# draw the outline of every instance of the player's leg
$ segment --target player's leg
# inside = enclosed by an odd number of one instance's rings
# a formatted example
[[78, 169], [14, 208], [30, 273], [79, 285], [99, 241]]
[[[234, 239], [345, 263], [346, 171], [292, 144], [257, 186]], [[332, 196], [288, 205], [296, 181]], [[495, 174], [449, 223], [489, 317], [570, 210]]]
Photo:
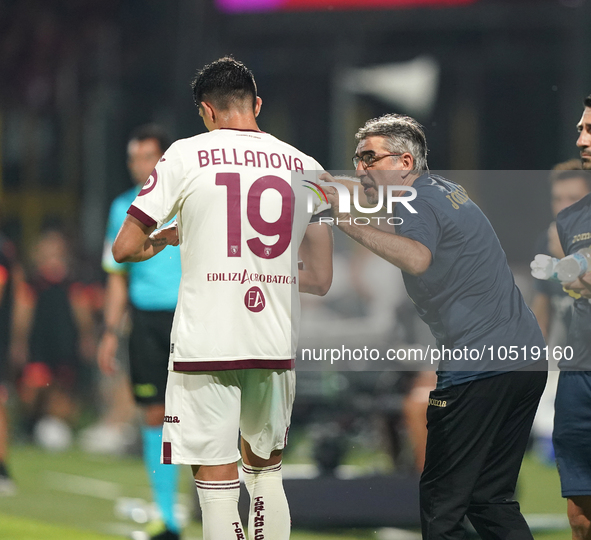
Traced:
[[203, 540], [234, 540], [245, 539], [245, 534], [238, 511], [238, 505], [240, 490], [240, 484], [238, 475], [237, 462], [219, 465], [192, 465], [192, 471], [194, 476], [202, 512], [203, 534]]
[[555, 417], [553, 439], [561, 485], [562, 496], [568, 499], [567, 509], [573, 540], [591, 539], [590, 527], [591, 511], [591, 461], [589, 457], [589, 449], [591, 445], [591, 372], [579, 371], [562, 371], [560, 374], [555, 403]]
[[236, 443], [239, 427], [241, 393], [234, 370], [203, 373], [188, 373], [170, 372], [166, 389], [166, 421], [164, 425], [162, 457], [164, 463], [191, 464], [201, 507], [204, 540], [236, 540], [245, 536], [238, 512], [238, 503], [240, 488], [236, 463], [240, 456]]
[[578, 496], [576, 497], [569, 497], [567, 500], [567, 509], [569, 521], [572, 531], [572, 540], [591, 540], [591, 496]]
[[492, 385], [489, 390], [498, 394], [502, 401], [501, 406], [496, 409], [496, 415], [503, 420], [490, 446], [485, 466], [475, 486], [467, 516], [483, 540], [498, 540], [507, 538], [529, 540], [533, 537], [514, 497], [519, 472], [540, 398], [544, 389], [546, 378], [546, 372], [527, 372], [517, 371], [490, 378]]
[[133, 393], [136, 401], [142, 409], [142, 427], [143, 457], [154, 500], [161, 516], [162, 522], [152, 523], [148, 528], [152, 538], [157, 539], [164, 538], [172, 540], [179, 537], [180, 527], [174, 511], [177, 498], [179, 472], [177, 465], [161, 465], [162, 434], [165, 411], [164, 404], [168, 362], [170, 329], [172, 325], [172, 312], [150, 312], [134, 310], [133, 317], [134, 325], [129, 344], [129, 358]]
[[283, 487], [281, 467], [282, 451], [287, 443], [287, 437], [295, 393], [295, 372], [291, 370], [248, 370], [243, 373], [242, 409], [241, 420], [243, 470], [246, 487], [251, 499], [250, 503], [248, 533], [250, 540], [261, 537], [277, 540], [287, 540], [290, 534], [291, 522], [288, 504]]
[[289, 539], [291, 524], [288, 502], [283, 488], [281, 466], [282, 454], [280, 450], [272, 452], [269, 459], [262, 459], [253, 452], [248, 442], [242, 439], [243, 470], [245, 483], [250, 496], [250, 502], [248, 528], [248, 536], [249, 540], [261, 537], [270, 537], [280, 540]]

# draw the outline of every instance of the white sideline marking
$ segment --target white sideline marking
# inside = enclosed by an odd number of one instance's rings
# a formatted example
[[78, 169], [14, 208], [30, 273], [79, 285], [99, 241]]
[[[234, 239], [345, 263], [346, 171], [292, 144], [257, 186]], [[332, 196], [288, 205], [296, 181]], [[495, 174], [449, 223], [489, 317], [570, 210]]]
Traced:
[[116, 500], [121, 494], [121, 486], [117, 483], [76, 475], [51, 471], [46, 471], [46, 481], [52, 489], [82, 495], [109, 500]]

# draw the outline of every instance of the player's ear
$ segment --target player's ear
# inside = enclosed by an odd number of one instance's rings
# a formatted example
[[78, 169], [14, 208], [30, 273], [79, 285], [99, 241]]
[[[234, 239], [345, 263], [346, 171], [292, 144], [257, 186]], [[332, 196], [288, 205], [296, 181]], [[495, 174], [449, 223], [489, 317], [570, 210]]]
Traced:
[[208, 120], [209, 122], [214, 123], [216, 119], [216, 114], [214, 108], [208, 103], [204, 101], [202, 101], [200, 105], [200, 110], [202, 114], [201, 114], [204, 120]]
[[257, 96], [255, 103], [254, 113], [255, 117], [255, 119], [259, 115], [262, 104], [262, 100], [261, 98]]

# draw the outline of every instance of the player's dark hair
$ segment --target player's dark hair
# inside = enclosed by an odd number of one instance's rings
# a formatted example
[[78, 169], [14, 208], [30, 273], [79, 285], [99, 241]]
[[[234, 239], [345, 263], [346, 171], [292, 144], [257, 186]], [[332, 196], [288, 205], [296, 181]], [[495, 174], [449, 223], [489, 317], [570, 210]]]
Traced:
[[198, 108], [202, 101], [209, 101], [219, 110], [227, 110], [233, 106], [243, 106], [245, 100], [251, 100], [253, 111], [256, 105], [257, 89], [253, 74], [245, 65], [230, 56], [226, 56], [204, 66], [196, 75], [191, 84], [195, 103]]
[[591, 171], [587, 171], [582, 168], [582, 163], [580, 159], [572, 159], [567, 161], [559, 163], [554, 166], [549, 176], [549, 181], [551, 185], [555, 185], [555, 184], [565, 180], [576, 179], [582, 179], [586, 184], [591, 193]]
[[584, 101], [584, 105], [587, 107], [591, 107], [591, 93], [590, 95], [586, 97]]
[[157, 139], [161, 152], [164, 153], [168, 148], [172, 142], [172, 141], [168, 133], [162, 126], [152, 123], [137, 126], [131, 133], [129, 137], [129, 142], [137, 140], [138, 141], [144, 141], [148, 139]]
[[367, 121], [365, 125], [359, 129], [355, 136], [358, 143], [366, 138], [374, 136], [381, 136], [386, 138], [388, 150], [393, 153], [403, 153], [408, 152], [413, 156], [414, 162], [414, 170], [420, 172], [428, 170], [427, 159], [427, 154], [428, 150], [423, 126], [414, 119], [408, 116], [397, 114], [388, 114]]

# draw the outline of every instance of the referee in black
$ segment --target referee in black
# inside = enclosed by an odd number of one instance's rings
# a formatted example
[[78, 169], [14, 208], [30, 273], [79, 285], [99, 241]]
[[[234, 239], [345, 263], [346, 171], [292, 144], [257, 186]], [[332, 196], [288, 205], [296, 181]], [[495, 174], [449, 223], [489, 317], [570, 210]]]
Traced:
[[[388, 185], [416, 188], [417, 195], [411, 204], [417, 214], [398, 202], [393, 214], [402, 223], [393, 234], [351, 221], [351, 215], [340, 212], [334, 188], [326, 189], [339, 228], [355, 240], [402, 270], [406, 288], [420, 316], [429, 326], [437, 341], [442, 360], [439, 364], [437, 388], [431, 393], [427, 415], [428, 434], [425, 466], [420, 483], [421, 524], [424, 539], [464, 539], [465, 531], [462, 523], [466, 515], [482, 539], [531, 539], [532, 535], [514, 498], [515, 487], [536, 409], [546, 381], [545, 343], [535, 317], [525, 303], [507, 263], [505, 254], [489, 221], [458, 183], [428, 173], [427, 147], [423, 128], [412, 118], [400, 115], [388, 115], [368, 121], [356, 134], [358, 145], [353, 161], [367, 202], [372, 206], [380, 203], [380, 189], [385, 197]], [[393, 194], [408, 195], [402, 189]]]

